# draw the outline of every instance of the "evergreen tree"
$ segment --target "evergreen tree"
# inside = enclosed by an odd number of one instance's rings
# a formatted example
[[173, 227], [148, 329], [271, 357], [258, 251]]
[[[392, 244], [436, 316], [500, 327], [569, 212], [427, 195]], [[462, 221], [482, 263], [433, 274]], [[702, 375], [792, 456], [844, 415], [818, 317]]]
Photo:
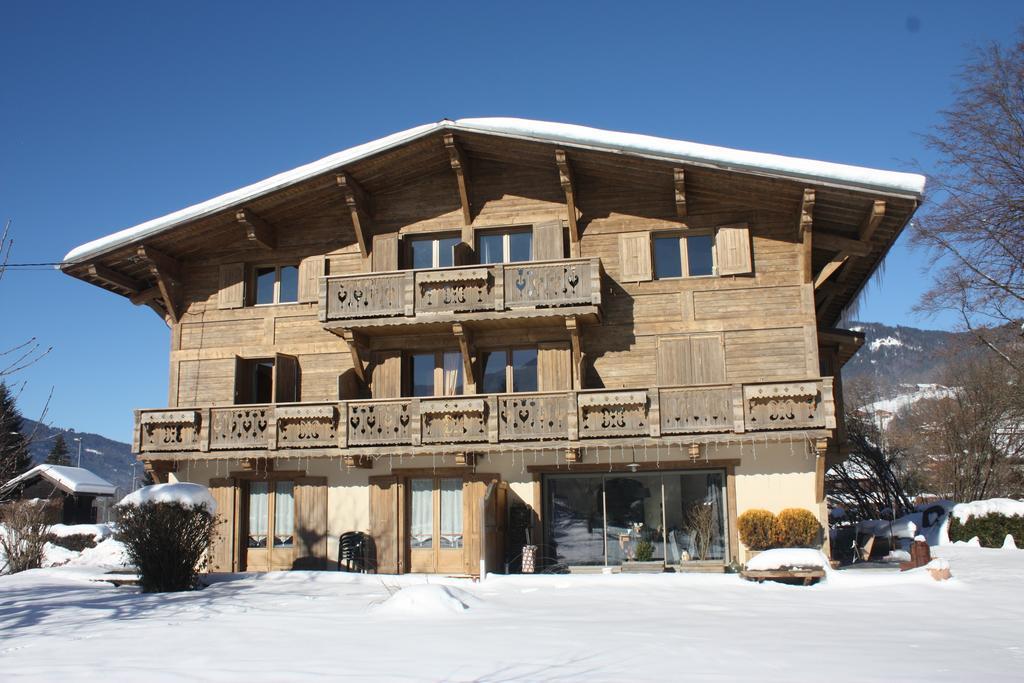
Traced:
[[0, 484], [4, 483], [31, 467], [31, 463], [28, 447], [28, 441], [22, 433], [23, 422], [22, 417], [16, 406], [14, 397], [5, 383], [0, 382]]
[[62, 434], [57, 434], [55, 438], [53, 446], [47, 457], [46, 462], [48, 464], [63, 466], [68, 466], [71, 464], [68, 447]]

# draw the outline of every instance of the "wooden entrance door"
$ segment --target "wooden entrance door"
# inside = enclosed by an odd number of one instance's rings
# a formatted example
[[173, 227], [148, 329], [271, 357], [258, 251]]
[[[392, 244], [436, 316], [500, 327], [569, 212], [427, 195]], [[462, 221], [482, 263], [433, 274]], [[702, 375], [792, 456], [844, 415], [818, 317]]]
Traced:
[[249, 481], [246, 493], [247, 510], [244, 543], [245, 558], [244, 565], [246, 571], [271, 571], [292, 569], [296, 555], [295, 507], [294, 482], [290, 480]]
[[461, 476], [433, 477], [409, 477], [408, 483], [407, 524], [409, 544], [410, 570], [414, 572], [437, 573], [462, 573], [466, 571], [466, 532], [465, 525], [464, 482]]

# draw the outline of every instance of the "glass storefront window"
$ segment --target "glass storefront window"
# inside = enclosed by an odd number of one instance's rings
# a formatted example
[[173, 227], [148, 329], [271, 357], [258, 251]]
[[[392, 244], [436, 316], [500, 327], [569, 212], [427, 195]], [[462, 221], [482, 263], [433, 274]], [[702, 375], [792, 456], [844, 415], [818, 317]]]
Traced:
[[599, 475], [547, 475], [545, 481], [547, 555], [562, 565], [618, 565], [632, 561], [662, 561], [673, 564], [695, 561], [726, 561], [728, 540], [725, 529], [724, 476], [721, 471], [613, 473]]

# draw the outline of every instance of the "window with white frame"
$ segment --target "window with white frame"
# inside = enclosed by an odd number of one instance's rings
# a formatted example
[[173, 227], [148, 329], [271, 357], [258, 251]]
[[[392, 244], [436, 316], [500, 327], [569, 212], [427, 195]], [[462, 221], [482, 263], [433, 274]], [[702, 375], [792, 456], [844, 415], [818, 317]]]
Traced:
[[482, 352], [482, 361], [483, 371], [481, 387], [481, 393], [529, 392], [538, 390], [538, 355], [537, 348], [513, 348]]
[[532, 233], [530, 229], [511, 229], [507, 230], [489, 230], [477, 232], [477, 247], [479, 264], [506, 263], [528, 261], [532, 260]]
[[409, 268], [414, 269], [445, 268], [455, 265], [455, 250], [460, 240], [458, 235], [437, 235], [435, 236], [415, 237], [408, 240], [406, 259]]

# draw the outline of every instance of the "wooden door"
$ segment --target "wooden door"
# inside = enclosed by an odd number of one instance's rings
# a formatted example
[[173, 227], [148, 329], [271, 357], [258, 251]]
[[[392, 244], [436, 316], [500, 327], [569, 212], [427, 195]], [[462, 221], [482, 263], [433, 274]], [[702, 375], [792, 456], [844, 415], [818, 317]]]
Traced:
[[463, 478], [458, 476], [440, 477], [411, 477], [408, 481], [407, 521], [410, 567], [411, 572], [436, 573], [464, 573], [466, 569], [466, 547], [473, 530], [467, 525]]
[[370, 532], [376, 553], [375, 569], [378, 573], [395, 574], [405, 572], [403, 533], [405, 526], [402, 513], [404, 502], [403, 490], [404, 484], [397, 476], [370, 476]]
[[209, 488], [217, 507], [216, 513], [217, 517], [215, 535], [211, 542], [209, 570], [217, 572], [231, 572], [236, 570], [236, 549], [237, 541], [235, 533], [236, 525], [237, 488], [234, 480], [229, 478], [209, 480]]
[[249, 481], [246, 492], [245, 559], [245, 570], [250, 571], [269, 571], [288, 570], [293, 568], [296, 554], [295, 502], [295, 484], [292, 480], [279, 480]]

